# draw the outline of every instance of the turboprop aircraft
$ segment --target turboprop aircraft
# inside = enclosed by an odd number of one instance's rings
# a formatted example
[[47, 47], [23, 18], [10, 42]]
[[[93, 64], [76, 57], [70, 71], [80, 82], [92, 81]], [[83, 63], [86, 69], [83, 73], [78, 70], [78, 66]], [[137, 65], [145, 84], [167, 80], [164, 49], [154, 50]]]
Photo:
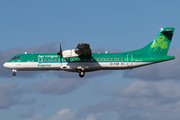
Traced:
[[162, 28], [159, 32], [155, 39], [148, 44], [144, 47], [140, 49], [132, 51], [120, 53], [92, 53], [89, 44], [85, 43], [79, 43], [76, 49], [62, 51], [60, 43], [60, 51], [56, 54], [20, 54], [16, 55], [10, 60], [5, 63], [4, 64], [4, 68], [5, 67], [12, 70], [13, 72], [13, 76], [15, 76], [17, 71], [26, 71], [47, 70], [62, 70], [72, 72], [78, 72], [80, 77], [84, 77], [86, 71], [87, 72], [88, 72], [100, 70], [117, 70], [130, 69], [148, 65], [171, 60], [176, 58], [173, 56], [167, 56], [167, 55], [172, 38], [175, 28], [168, 27], [166, 28]]

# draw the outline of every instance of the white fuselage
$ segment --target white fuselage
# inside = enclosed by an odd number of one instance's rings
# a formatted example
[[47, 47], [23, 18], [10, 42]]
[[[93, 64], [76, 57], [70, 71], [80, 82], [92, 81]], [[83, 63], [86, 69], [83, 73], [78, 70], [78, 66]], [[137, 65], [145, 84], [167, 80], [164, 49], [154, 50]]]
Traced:
[[129, 69], [145, 65], [151, 64], [154, 62], [99, 62], [93, 63], [95, 62], [90, 62], [86, 61], [88, 62], [71, 63], [66, 62], [60, 63], [48, 63], [30, 62], [17, 62], [5, 63], [4, 66], [5, 67], [9, 69], [21, 71], [25, 71], [40, 70], [63, 70], [67, 71], [76, 72], [77, 69], [84, 69], [86, 72], [100, 70], [115, 70], [120, 69], [118, 70], [125, 69]]

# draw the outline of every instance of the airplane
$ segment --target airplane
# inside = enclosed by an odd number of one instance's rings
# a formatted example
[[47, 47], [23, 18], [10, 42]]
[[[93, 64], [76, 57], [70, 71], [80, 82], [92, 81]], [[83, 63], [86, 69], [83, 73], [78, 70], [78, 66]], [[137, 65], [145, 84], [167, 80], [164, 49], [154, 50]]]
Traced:
[[89, 72], [101, 70], [118, 70], [131, 69], [144, 66], [153, 64], [170, 60], [175, 59], [175, 56], [169, 56], [167, 55], [172, 38], [175, 28], [169, 27], [165, 27], [167, 28], [161, 28], [155, 39], [148, 44], [144, 47], [140, 49], [135, 50], [121, 53], [92, 53], [90, 47], [90, 45], [86, 43], [79, 43], [76, 49], [62, 51], [60, 43], [60, 51], [56, 54], [27, 54], [25, 51], [25, 54], [20, 54], [16, 55], [10, 60], [4, 63], [3, 66], [8, 69], [11, 69], [13, 73], [13, 76], [15, 76], [17, 71], [27, 71], [50, 70], [58, 70], [56, 71], [62, 70], [72, 72], [78, 72], [80, 77], [84, 77], [85, 73], [85, 72]]

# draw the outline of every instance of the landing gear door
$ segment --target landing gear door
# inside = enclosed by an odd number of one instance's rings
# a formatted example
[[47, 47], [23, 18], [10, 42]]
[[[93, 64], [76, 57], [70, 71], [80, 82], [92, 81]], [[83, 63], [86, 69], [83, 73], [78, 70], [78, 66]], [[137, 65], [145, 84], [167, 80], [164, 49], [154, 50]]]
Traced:
[[127, 54], [127, 66], [129, 67], [133, 66], [133, 55], [131, 54]]

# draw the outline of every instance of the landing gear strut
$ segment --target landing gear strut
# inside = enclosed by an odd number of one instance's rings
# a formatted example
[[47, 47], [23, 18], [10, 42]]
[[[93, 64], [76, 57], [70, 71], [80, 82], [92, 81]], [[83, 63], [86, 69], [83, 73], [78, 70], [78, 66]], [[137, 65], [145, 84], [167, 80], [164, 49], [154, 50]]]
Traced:
[[76, 71], [80, 74], [79, 75], [81, 78], [84, 77], [85, 73], [83, 70], [79, 69]]

